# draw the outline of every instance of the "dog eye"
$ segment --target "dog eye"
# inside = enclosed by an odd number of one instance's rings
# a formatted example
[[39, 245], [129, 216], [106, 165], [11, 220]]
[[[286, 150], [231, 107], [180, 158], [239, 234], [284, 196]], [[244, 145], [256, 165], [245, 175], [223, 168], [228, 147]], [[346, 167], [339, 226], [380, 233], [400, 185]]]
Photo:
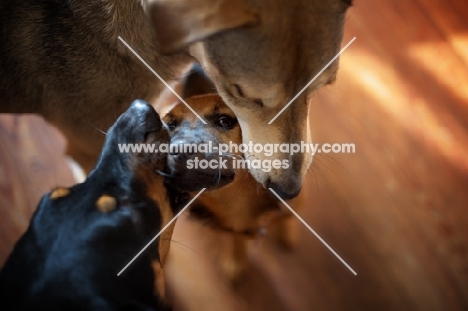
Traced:
[[253, 101], [257, 106], [262, 107], [264, 106], [262, 105], [264, 105], [262, 100], [260, 99], [253, 99]]
[[245, 96], [242, 90], [238, 84], [235, 84], [233, 85], [236, 91], [238, 96], [242, 98], [246, 97]]
[[218, 123], [218, 125], [224, 128], [231, 128], [236, 124], [236, 120], [235, 119], [225, 115], [221, 115], [223, 116], [220, 116], [217, 123]]
[[172, 121], [167, 124], [167, 125], [170, 130], [174, 130], [177, 126], [177, 121]]
[[263, 107], [264, 105], [262, 100], [260, 99], [252, 99], [246, 98], [246, 97], [240, 86], [237, 84], [232, 85], [234, 86], [235, 92], [238, 98], [239, 97], [251, 101], [255, 104], [260, 107]]

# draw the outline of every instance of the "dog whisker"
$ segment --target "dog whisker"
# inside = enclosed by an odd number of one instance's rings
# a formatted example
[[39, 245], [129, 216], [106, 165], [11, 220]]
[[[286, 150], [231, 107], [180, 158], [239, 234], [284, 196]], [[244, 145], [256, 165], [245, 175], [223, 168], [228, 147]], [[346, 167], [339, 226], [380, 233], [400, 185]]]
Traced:
[[171, 243], [176, 243], [174, 244], [182, 248], [183, 249], [190, 251], [196, 254], [201, 255], [202, 253], [197, 251], [194, 249], [184, 244], [174, 240], [171, 240]]
[[218, 174], [213, 174], [212, 179], [213, 182], [216, 182], [214, 183], [217, 187], [220, 183], [220, 170], [218, 167]]
[[88, 124], [92, 127], [100, 132], [105, 135], [106, 135], [108, 134], [104, 131], [100, 129], [91, 123], [90, 119], [89, 118], [88, 112], [85, 113], [85, 114]]
[[161, 239], [161, 241], [167, 241], [171, 242], [171, 244], [173, 243], [178, 246], [182, 248], [183, 249], [191, 251], [199, 255], [201, 255], [201, 253], [190, 247], [178, 241], [171, 239], [170, 239], [164, 238], [166, 239]]
[[117, 116], [115, 108], [115, 103], [112, 105], [114, 117], [114, 122], [117, 121]]
[[172, 178], [176, 179], [179, 178], [179, 179], [183, 177], [181, 177], [175, 176], [164, 172], [159, 170], [155, 170], [155, 172], [164, 177]]
[[[322, 170], [323, 164], [321, 161], [317, 161], [314, 165], [309, 168], [306, 174], [306, 177], [311, 174], [314, 176], [316, 182], [317, 190], [320, 191], [320, 186], [324, 185], [329, 188], [330, 188], [329, 182], [328, 179]], [[337, 175], [333, 173], [333, 171], [328, 168], [326, 168], [330, 171], [336, 176]]]
[[313, 168], [312, 168], [308, 170], [305, 176], [305, 180], [307, 180], [307, 179], [310, 175], [314, 175], [313, 176], [315, 180], [315, 186], [316, 184], [319, 188], [319, 183], [317, 177], [317, 176]]
[[241, 155], [229, 153], [225, 153], [221, 154], [222, 158], [223, 156], [235, 159], [236, 158], [244, 160], [243, 159], [245, 158]]
[[329, 169], [326, 165], [325, 167], [325, 161], [323, 160], [328, 160], [329, 162], [333, 162], [333, 165], [338, 166], [338, 168], [343, 170], [347, 172], [345, 173], [349, 173], [349, 170], [342, 164], [331, 155], [322, 153], [315, 156], [315, 160], [316, 160], [320, 163], [326, 168]]
[[222, 177], [221, 171], [221, 170], [222, 169], [218, 168], [218, 182], [216, 183], [220, 184], [221, 180], [221, 175]]

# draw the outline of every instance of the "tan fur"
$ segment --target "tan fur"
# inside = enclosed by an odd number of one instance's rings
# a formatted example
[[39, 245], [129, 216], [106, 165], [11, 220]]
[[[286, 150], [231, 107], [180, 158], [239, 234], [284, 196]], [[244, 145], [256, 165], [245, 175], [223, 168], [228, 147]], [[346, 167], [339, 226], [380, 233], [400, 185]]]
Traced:
[[[104, 139], [98, 130], [106, 130], [135, 98], [154, 101], [165, 87], [117, 38], [122, 37], [165, 81], [173, 82], [193, 60], [198, 61], [214, 82], [220, 94], [239, 119], [245, 142], [296, 143], [306, 139], [308, 102], [316, 89], [334, 80], [338, 66], [337, 60], [271, 125], [266, 124], [339, 51], [345, 14], [351, 0], [174, 0], [32, 1], [2, 0], [0, 6], [0, 112], [27, 113], [39, 113], [63, 132], [68, 141], [67, 151], [89, 172], [95, 163]], [[273, 170], [269, 173], [255, 169], [251, 169], [252, 176], [265, 187], [273, 185], [290, 197], [297, 195], [310, 160], [310, 155], [298, 154], [290, 159], [294, 164], [289, 171]], [[245, 156], [262, 159], [262, 154], [252, 153]], [[277, 154], [277, 159], [286, 159], [285, 155]], [[180, 52], [165, 56], [162, 52]]]
[[152, 267], [155, 274], [155, 288], [157, 292], [157, 297], [160, 297], [163, 302], [164, 300], [167, 304], [166, 297], [165, 281], [164, 272], [161, 263], [159, 262], [154, 261], [153, 263], [152, 261]]
[[[292, 215], [283, 205], [280, 201], [259, 184], [255, 180], [246, 169], [238, 169], [233, 182], [219, 189], [203, 192], [192, 205], [193, 208], [202, 207], [207, 209], [212, 213], [214, 218], [210, 222], [214, 229], [223, 231], [231, 235], [230, 243], [218, 246], [222, 249], [220, 256], [220, 267], [225, 276], [234, 282], [240, 278], [248, 265], [247, 250], [247, 244], [250, 239], [259, 237], [263, 232], [270, 236], [282, 247], [289, 250], [294, 247], [298, 237], [297, 233], [296, 222]], [[187, 103], [202, 117], [210, 115], [217, 105], [221, 114], [234, 115], [218, 95], [211, 94], [186, 99]], [[218, 140], [222, 143], [232, 142], [239, 145], [242, 141], [242, 137], [239, 126], [225, 133], [208, 123], [203, 129], [215, 134]], [[189, 120], [193, 128], [200, 121], [180, 102], [163, 120], [168, 123], [174, 120]], [[296, 198], [287, 203], [296, 210], [305, 203], [308, 193], [304, 191]]]
[[[155, 171], [155, 168], [159, 168], [164, 167], [166, 159], [164, 155], [160, 153], [155, 154], [147, 153], [138, 153], [131, 160], [132, 169], [135, 175], [135, 179], [141, 182], [147, 194], [155, 203], [160, 208], [161, 220], [160, 228], [162, 229], [172, 220], [174, 216], [169, 198], [166, 191], [160, 191], [165, 188], [164, 183], [164, 178]], [[164, 276], [163, 267], [170, 249], [171, 240], [175, 225], [174, 221], [159, 237], [158, 254], [159, 252], [159, 261], [152, 261], [153, 272], [155, 275], [155, 295], [160, 298], [167, 304], [165, 293]], [[157, 138], [150, 134], [144, 143], [151, 144], [158, 144], [161, 142], [167, 142], [169, 138], [161, 138], [161, 132]]]
[[[142, 182], [147, 193], [156, 204], [160, 207], [161, 218], [161, 229], [163, 228], [173, 219], [174, 215], [172, 211], [169, 199], [166, 192], [160, 190], [165, 188], [163, 178], [159, 176], [156, 179], [157, 174], [152, 167], [162, 167], [165, 165], [161, 165], [161, 161], [165, 161], [165, 157], [161, 154], [142, 153], [133, 159], [132, 165], [137, 179]], [[174, 222], [159, 236], [159, 249], [158, 249], [161, 267], [163, 266], [170, 248], [170, 243], [175, 224]], [[151, 136], [147, 139], [146, 143], [151, 144], [158, 144], [160, 141], [154, 141]]]
[[[212, 35], [221, 31], [249, 25], [251, 26], [258, 22], [257, 16], [253, 12], [248, 10], [244, 0], [192, 0], [188, 4], [186, 0], [147, 0], [146, 3], [155, 29], [163, 29], [167, 30], [158, 33], [158, 42], [160, 43], [162, 51], [168, 53], [182, 49], [190, 43], [202, 40]], [[174, 19], [177, 19], [177, 23], [174, 23]]]
[[117, 202], [116, 198], [113, 197], [108, 195], [102, 195], [96, 202], [96, 206], [100, 212], [101, 211], [103, 213], [107, 213], [113, 211], [117, 206]]
[[65, 197], [69, 195], [70, 194], [70, 190], [68, 188], [60, 187], [59, 187], [52, 191], [52, 192], [50, 195], [50, 199], [56, 199]]

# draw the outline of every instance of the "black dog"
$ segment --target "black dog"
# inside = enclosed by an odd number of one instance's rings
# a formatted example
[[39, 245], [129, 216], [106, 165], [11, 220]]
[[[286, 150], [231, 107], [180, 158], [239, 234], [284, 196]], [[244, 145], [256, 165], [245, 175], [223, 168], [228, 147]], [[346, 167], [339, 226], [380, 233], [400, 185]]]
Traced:
[[163, 171], [166, 160], [164, 154], [136, 154], [119, 152], [119, 143], [167, 143], [169, 138], [157, 114], [151, 106], [142, 101], [135, 101], [108, 132], [105, 144], [97, 165], [84, 183], [69, 188], [58, 188], [42, 198], [27, 231], [18, 242], [0, 273], [0, 309], [7, 310], [166, 310], [156, 292], [155, 278], [151, 263], [163, 262], [168, 250], [172, 229], [168, 228], [163, 235], [119, 276], [117, 274], [159, 231], [172, 217], [185, 201], [185, 195], [165, 188], [163, 177], [156, 171]]

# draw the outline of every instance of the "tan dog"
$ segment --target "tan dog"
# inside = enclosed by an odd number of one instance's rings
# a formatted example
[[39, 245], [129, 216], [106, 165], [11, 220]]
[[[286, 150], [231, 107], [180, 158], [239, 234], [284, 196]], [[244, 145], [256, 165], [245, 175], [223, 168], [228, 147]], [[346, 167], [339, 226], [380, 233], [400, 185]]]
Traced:
[[[317, 88], [334, 80], [338, 66], [337, 60], [271, 125], [267, 124], [339, 51], [345, 14], [352, 0], [105, 0], [101, 1], [53, 0], [1, 0], [0, 7], [0, 112], [27, 112], [40, 114], [62, 131], [68, 139], [68, 152], [88, 171], [94, 166], [104, 139], [95, 129], [106, 130], [134, 99], [139, 98], [151, 101], [157, 98], [164, 86], [119, 40], [119, 35], [165, 80], [174, 81], [194, 59], [200, 63], [214, 82], [221, 96], [236, 115], [243, 133], [243, 142], [266, 143], [296, 143], [308, 140], [307, 129], [308, 101]], [[293, 164], [289, 170], [272, 169], [271, 173], [252, 168], [251, 173], [264, 187], [271, 187], [284, 198], [292, 198], [300, 192], [304, 174], [311, 161], [311, 154], [296, 154], [290, 158], [278, 153], [277, 159], [287, 159]], [[263, 158], [261, 154], [251, 153], [245, 157]], [[172, 54], [166, 57], [161, 52]]]
[[[223, 273], [232, 281], [236, 281], [241, 276], [247, 265], [247, 241], [260, 235], [271, 234], [276, 242], [288, 249], [292, 248], [295, 244], [297, 232], [291, 213], [283, 207], [281, 202], [268, 191], [259, 185], [246, 169], [234, 169], [232, 162], [243, 158], [241, 153], [224, 153], [221, 158], [226, 161], [227, 169], [188, 169], [189, 160], [197, 159], [215, 160], [220, 157], [217, 153], [201, 152], [183, 153], [179, 150], [168, 155], [169, 179], [173, 181], [174, 186], [187, 190], [191, 188], [198, 189], [205, 186], [208, 181], [218, 180], [221, 188], [205, 192], [191, 205], [191, 214], [217, 230], [229, 233], [233, 242], [225, 245], [220, 258], [220, 263]], [[207, 125], [202, 124], [196, 116], [184, 105], [180, 103], [162, 119], [170, 129], [171, 144], [183, 145], [195, 144], [199, 145], [211, 143], [215, 148], [221, 144], [231, 143], [242, 144], [241, 130], [234, 114], [217, 94], [209, 94], [190, 98], [186, 100], [193, 109], [207, 121]], [[288, 202], [293, 208], [298, 207], [305, 202], [307, 192], [303, 191], [300, 196]], [[199, 176], [205, 176], [202, 180]]]

